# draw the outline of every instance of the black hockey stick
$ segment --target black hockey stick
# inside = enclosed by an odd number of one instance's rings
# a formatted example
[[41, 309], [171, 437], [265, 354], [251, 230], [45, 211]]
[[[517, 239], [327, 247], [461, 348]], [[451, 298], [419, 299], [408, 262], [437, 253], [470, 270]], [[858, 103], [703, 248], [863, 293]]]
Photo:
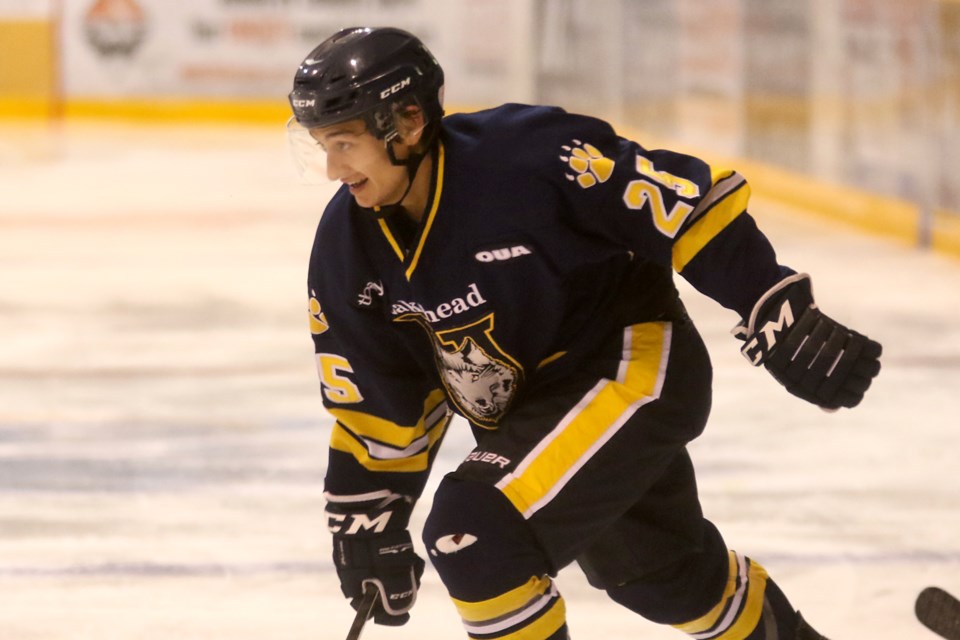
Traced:
[[346, 640], [359, 640], [362, 631], [367, 620], [371, 617], [372, 611], [379, 595], [378, 589], [374, 586], [369, 586], [363, 596], [358, 607], [356, 615], [347, 636]]
[[960, 640], [960, 601], [944, 590], [938, 587], [931, 586], [922, 590], [917, 599], [915, 607], [916, 616], [923, 625], [946, 640]]

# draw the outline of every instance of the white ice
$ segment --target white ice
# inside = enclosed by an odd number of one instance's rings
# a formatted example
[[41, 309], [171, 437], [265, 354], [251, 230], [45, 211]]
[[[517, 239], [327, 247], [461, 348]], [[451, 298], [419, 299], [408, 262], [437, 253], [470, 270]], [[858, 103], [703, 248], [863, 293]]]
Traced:
[[[60, 126], [2, 125], [0, 138], [0, 640], [337, 639], [345, 637], [353, 612], [339, 595], [322, 510], [322, 482], [330, 420], [321, 407], [306, 319], [305, 270], [313, 232], [328, 190], [297, 184], [281, 130], [219, 126], [113, 126], [72, 123]], [[813, 624], [832, 639], [898, 640], [930, 637], [912, 618], [913, 598], [928, 583], [960, 590], [960, 261], [875, 238], [756, 197], [752, 210], [779, 250], [783, 262], [810, 273], [823, 310], [884, 343], [883, 372], [861, 407], [829, 415], [794, 398], [742, 359], [728, 331], [737, 318], [684, 285], [683, 294], [709, 345], [716, 371], [714, 412], [706, 434], [692, 446], [706, 514], [722, 529], [730, 546], [762, 562]], [[588, 586], [574, 567], [559, 575], [574, 639], [683, 638], [624, 611]], [[364, 639], [426, 640], [466, 637], [436, 574], [428, 568], [411, 623], [400, 629], [369, 626]], [[430, 487], [470, 449], [469, 429], [458, 421], [443, 448]], [[425, 497], [413, 518], [418, 531], [429, 504]]]

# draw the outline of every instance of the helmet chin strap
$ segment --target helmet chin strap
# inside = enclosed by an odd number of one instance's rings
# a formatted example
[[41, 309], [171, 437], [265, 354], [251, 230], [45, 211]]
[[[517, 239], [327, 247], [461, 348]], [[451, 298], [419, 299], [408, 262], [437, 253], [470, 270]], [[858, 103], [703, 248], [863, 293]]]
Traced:
[[376, 206], [371, 209], [374, 218], [384, 218], [392, 214], [403, 210], [402, 203], [411, 190], [417, 173], [426, 153], [411, 153], [409, 157], [405, 159], [398, 158], [392, 144], [393, 140], [399, 136], [395, 131], [386, 137], [384, 142], [386, 151], [390, 160], [393, 165], [406, 167], [408, 183], [406, 189], [398, 200], [392, 204]]

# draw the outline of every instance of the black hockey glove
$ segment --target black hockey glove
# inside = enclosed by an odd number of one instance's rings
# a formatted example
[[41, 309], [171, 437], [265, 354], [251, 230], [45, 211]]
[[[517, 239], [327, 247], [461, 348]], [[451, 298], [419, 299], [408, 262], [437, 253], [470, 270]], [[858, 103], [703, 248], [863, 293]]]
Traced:
[[333, 538], [333, 559], [344, 595], [349, 599], [354, 609], [358, 609], [365, 589], [372, 587], [378, 590], [380, 596], [373, 610], [374, 623], [396, 627], [405, 624], [410, 618], [409, 612], [415, 602], [425, 563], [415, 552], [410, 535], [406, 528], [413, 502], [391, 493], [388, 497], [380, 496], [371, 500], [352, 500], [328, 495], [327, 513]]
[[781, 281], [764, 294], [754, 307], [749, 320], [736, 326], [733, 334], [746, 342], [740, 351], [755, 366], [763, 365], [790, 393], [828, 410], [857, 406], [880, 369], [881, 345], [824, 315], [814, 303], [809, 275], [796, 274]]

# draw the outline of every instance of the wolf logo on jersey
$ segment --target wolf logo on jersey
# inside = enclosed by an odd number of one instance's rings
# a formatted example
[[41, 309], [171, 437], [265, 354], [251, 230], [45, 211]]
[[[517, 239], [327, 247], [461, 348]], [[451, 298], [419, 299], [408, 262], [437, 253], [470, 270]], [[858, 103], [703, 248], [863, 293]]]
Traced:
[[457, 405], [479, 423], [490, 424], [496, 421], [507, 409], [516, 389], [517, 370], [503, 361], [493, 358], [480, 347], [472, 337], [467, 337], [459, 349], [452, 353], [445, 350], [440, 344], [436, 345], [440, 361], [441, 374]]
[[[436, 332], [430, 323], [436, 319], [432, 311], [414, 312], [395, 317], [396, 322], [414, 322], [424, 329], [431, 341], [436, 357], [436, 366], [450, 399], [471, 422], [485, 428], [495, 428], [499, 420], [507, 411], [523, 378], [523, 371], [520, 365], [498, 345], [492, 334], [494, 327], [494, 315], [490, 314], [474, 322], [442, 331]], [[423, 306], [402, 302], [406, 307]]]

